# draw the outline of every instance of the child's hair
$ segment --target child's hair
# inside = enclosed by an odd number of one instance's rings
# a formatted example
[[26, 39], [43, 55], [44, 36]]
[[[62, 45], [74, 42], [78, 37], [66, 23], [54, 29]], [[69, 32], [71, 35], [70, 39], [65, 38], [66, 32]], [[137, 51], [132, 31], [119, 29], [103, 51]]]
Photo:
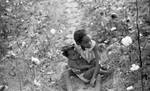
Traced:
[[77, 45], [80, 45], [82, 41], [83, 38], [85, 38], [83, 37], [87, 35], [85, 30], [83, 29], [79, 30], [78, 30], [74, 32], [74, 39]]
[[68, 57], [69, 56], [68, 51], [71, 50], [75, 50], [74, 44], [70, 44], [72, 45], [62, 47], [61, 52], [62, 50], [62, 55], [66, 57]]

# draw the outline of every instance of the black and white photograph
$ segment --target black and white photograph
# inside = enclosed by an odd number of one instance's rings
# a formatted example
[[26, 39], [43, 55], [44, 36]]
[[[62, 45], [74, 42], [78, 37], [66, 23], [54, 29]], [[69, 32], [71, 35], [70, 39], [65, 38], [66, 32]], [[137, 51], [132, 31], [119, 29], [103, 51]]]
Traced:
[[150, 91], [150, 0], [0, 0], [0, 91]]

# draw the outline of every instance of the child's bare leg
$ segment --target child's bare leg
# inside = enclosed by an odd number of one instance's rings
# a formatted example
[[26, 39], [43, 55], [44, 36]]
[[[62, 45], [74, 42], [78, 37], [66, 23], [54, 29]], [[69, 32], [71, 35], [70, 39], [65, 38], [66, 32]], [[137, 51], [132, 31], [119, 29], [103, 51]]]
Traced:
[[[95, 69], [95, 67], [92, 68], [85, 72], [84, 73], [83, 77], [89, 80], [91, 79], [94, 73]], [[102, 75], [107, 74], [111, 73], [110, 72], [106, 70], [102, 70], [99, 68], [100, 69], [98, 73], [98, 74]]]
[[101, 88], [102, 90], [101, 78], [100, 74], [99, 73], [96, 79], [96, 84], [95, 91], [102, 91]]
[[[84, 73], [83, 77], [89, 80], [91, 80], [92, 77], [94, 73], [96, 67], [93, 67], [91, 68], [85, 72]], [[107, 73], [104, 71], [98, 70], [100, 71], [97, 73], [101, 75]], [[99, 67], [99, 69], [100, 69], [100, 68]]]
[[[94, 73], [95, 69], [95, 67], [93, 67], [91, 68], [85, 72], [84, 73], [83, 77], [88, 80], [92, 80], [91, 79]], [[113, 72], [109, 70], [102, 70], [99, 65], [99, 70], [98, 74], [103, 75], [107, 77], [107, 75], [108, 75]]]

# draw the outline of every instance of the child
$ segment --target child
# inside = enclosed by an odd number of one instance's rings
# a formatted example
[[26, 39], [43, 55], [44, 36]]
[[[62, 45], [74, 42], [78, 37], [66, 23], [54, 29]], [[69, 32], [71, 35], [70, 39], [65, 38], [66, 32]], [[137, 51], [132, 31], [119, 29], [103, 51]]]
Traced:
[[[87, 63], [89, 62], [82, 57], [81, 56], [78, 52], [74, 46], [75, 45], [70, 45], [72, 46], [67, 46], [63, 47], [62, 52], [63, 52], [62, 54], [66, 57], [68, 58], [68, 65], [71, 70], [82, 80], [86, 83], [90, 82], [90, 80], [92, 79], [95, 69], [95, 67], [96, 63], [94, 58], [91, 62]], [[99, 70], [99, 72], [97, 73], [103, 74], [107, 74], [108, 72], [104, 70]]]
[[97, 43], [93, 40], [87, 35], [86, 30], [82, 29], [80, 30], [78, 30], [74, 32], [74, 39], [77, 45], [76, 48], [83, 58], [87, 60], [89, 64], [94, 58], [95, 60], [96, 64], [94, 68], [94, 72], [91, 81], [90, 79], [90, 84], [93, 85], [94, 85], [95, 79], [97, 74], [98, 74], [100, 64], [99, 66], [100, 61], [101, 63], [100, 58], [101, 60], [100, 56], [101, 56], [99, 51], [98, 48], [99, 50]]

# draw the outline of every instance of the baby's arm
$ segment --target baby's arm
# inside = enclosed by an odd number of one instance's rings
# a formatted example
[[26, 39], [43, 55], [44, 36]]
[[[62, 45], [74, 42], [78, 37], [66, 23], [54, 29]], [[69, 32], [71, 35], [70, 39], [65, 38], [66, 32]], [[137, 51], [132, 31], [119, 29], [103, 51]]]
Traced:
[[68, 61], [68, 65], [72, 68], [78, 69], [79, 70], [83, 70], [89, 68], [93, 67], [91, 66], [93, 65], [89, 65], [77, 64], [78, 63], [74, 61], [70, 61], [69, 63]]

